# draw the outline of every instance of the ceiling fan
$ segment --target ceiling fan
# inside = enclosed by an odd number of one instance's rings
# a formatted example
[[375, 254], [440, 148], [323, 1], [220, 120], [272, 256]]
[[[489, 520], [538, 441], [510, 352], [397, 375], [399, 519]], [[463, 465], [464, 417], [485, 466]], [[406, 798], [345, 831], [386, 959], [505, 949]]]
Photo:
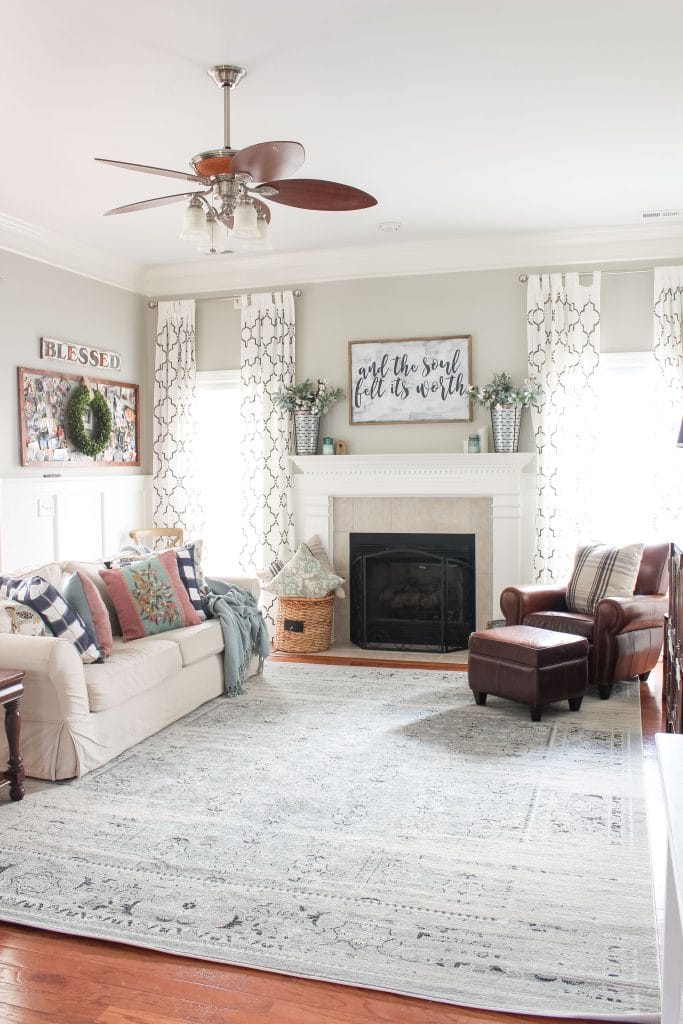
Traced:
[[331, 181], [303, 178], [287, 178], [300, 168], [306, 156], [301, 143], [290, 141], [263, 142], [237, 151], [230, 146], [230, 93], [246, 74], [243, 69], [228, 64], [211, 67], [208, 73], [224, 92], [224, 144], [222, 148], [199, 153], [190, 160], [191, 173], [102, 158], [94, 158], [99, 162], [136, 171], [174, 178], [195, 183], [201, 189], [132, 203], [107, 211], [105, 216], [132, 212], [189, 199], [180, 238], [198, 242], [200, 250], [212, 254], [218, 252], [220, 225], [224, 226], [232, 237], [244, 240], [249, 249], [271, 248], [266, 234], [271, 212], [264, 200], [302, 209], [338, 211], [358, 210], [376, 205], [377, 199], [360, 189]]

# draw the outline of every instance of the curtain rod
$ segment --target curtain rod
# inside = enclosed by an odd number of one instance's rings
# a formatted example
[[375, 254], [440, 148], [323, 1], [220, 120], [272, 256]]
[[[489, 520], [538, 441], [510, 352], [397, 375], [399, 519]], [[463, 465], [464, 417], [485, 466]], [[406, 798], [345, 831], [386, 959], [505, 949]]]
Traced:
[[[654, 267], [645, 267], [639, 268], [616, 270], [603, 270], [598, 272], [605, 276], [613, 276], [631, 274], [654, 273]], [[530, 274], [526, 273], [521, 273], [518, 279], [520, 283], [527, 283]], [[579, 276], [585, 276], [592, 275], [594, 271], [589, 270], [585, 271], [578, 271]]]
[[[228, 296], [200, 297], [195, 299], [196, 302], [209, 302], [216, 301], [218, 302], [231, 301], [238, 303], [240, 299], [240, 295], [230, 295]], [[148, 309], [153, 309], [158, 307], [158, 300], [154, 299], [150, 299], [147, 303]], [[303, 293], [301, 289], [294, 289], [293, 294], [296, 298], [301, 297]], [[279, 291], [280, 289], [274, 289]]]

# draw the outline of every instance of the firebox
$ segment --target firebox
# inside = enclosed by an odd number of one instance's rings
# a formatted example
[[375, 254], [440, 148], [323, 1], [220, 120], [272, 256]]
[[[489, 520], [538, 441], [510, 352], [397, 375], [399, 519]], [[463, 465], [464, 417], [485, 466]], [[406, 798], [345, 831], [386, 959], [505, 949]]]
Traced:
[[466, 649], [469, 636], [475, 629], [475, 538], [473, 534], [410, 534], [352, 533], [350, 537], [350, 640], [362, 648], [443, 652]]

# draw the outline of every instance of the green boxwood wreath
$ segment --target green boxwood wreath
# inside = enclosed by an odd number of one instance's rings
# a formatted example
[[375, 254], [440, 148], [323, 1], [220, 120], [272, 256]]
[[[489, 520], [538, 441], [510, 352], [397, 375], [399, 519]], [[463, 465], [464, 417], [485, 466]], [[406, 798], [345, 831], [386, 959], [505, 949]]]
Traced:
[[[105, 398], [100, 391], [94, 390], [92, 396], [88, 387], [84, 384], [79, 384], [69, 395], [66, 410], [66, 424], [67, 436], [77, 450], [91, 457], [95, 457], [107, 447], [111, 436], [113, 424], [112, 415]], [[92, 437], [85, 430], [83, 418], [88, 406], [92, 411], [95, 423]]]

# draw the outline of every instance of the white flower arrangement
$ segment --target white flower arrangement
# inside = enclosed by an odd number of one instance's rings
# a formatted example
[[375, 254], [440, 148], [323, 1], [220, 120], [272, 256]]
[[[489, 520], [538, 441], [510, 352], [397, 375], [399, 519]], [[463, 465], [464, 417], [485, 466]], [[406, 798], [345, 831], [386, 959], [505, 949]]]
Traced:
[[290, 412], [302, 412], [318, 414], [324, 414], [339, 400], [345, 397], [343, 389], [339, 388], [330, 388], [326, 379], [322, 378], [315, 383], [309, 379], [300, 384], [287, 385], [273, 399], [274, 403], [278, 408]]

